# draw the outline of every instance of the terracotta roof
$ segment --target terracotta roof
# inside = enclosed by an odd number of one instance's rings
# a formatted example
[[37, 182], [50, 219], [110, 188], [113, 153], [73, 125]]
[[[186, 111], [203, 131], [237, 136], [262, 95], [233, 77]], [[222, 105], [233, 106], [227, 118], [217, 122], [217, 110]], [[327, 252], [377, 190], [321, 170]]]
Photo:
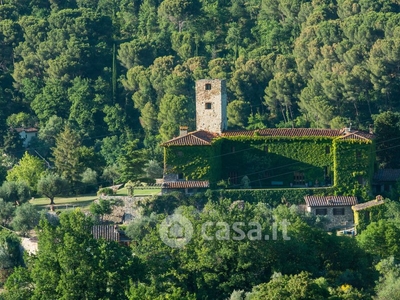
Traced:
[[114, 226], [116, 225], [94, 225], [92, 229], [92, 233], [94, 238], [97, 239], [103, 238], [103, 239], [111, 241], [120, 241], [120, 231]]
[[222, 136], [228, 136], [226, 137], [235, 136], [252, 136], [256, 134], [259, 136], [286, 137], [296, 137], [294, 136], [303, 137], [312, 136], [333, 137], [337, 137], [343, 134], [343, 130], [339, 129], [329, 129], [307, 128], [266, 128], [268, 129], [251, 130], [247, 130], [227, 131], [222, 133]]
[[351, 196], [305, 196], [304, 198], [307, 205], [307, 206], [311, 207], [332, 206], [351, 206], [357, 204], [357, 197]]
[[29, 132], [38, 132], [38, 129], [33, 127], [28, 128], [24, 128], [20, 127], [21, 128], [16, 128], [14, 129], [18, 132], [24, 132], [22, 131]]
[[372, 134], [360, 131], [350, 131], [352, 132], [344, 133], [343, 132], [343, 137], [342, 135], [341, 139], [349, 139], [366, 140], [370, 140], [374, 138], [375, 136]]
[[204, 145], [211, 145], [212, 140], [216, 137], [218, 136], [218, 134], [209, 132], [204, 130], [199, 130], [197, 131], [191, 132], [186, 135], [177, 137], [170, 140], [162, 144], [162, 146], [172, 146], [170, 145], [179, 146], [183, 146]]
[[386, 181], [396, 181], [400, 179], [400, 169], [379, 169], [374, 175], [373, 180], [377, 182]]
[[377, 206], [382, 204], [386, 202], [382, 199], [376, 199], [374, 200], [373, 200], [363, 203], [352, 206], [352, 208], [354, 211], [358, 211], [371, 207]]
[[[226, 131], [221, 134], [222, 137], [247, 136], [251, 137], [252, 136], [277, 137], [327, 137], [347, 139], [369, 140], [374, 138], [374, 135], [360, 131], [356, 131], [346, 132], [345, 129], [331, 129], [309, 128], [265, 128], [267, 129], [247, 130], [238, 130]], [[162, 146], [169, 146], [173, 145], [178, 146], [203, 145], [210, 145], [213, 139], [219, 136], [218, 134], [202, 130], [189, 133], [186, 135], [177, 137], [162, 144]]]
[[167, 181], [162, 184], [162, 188], [172, 189], [176, 189], [195, 188], [209, 188], [209, 181], [197, 181], [192, 180], [188, 181], [171, 181], [169, 182]]

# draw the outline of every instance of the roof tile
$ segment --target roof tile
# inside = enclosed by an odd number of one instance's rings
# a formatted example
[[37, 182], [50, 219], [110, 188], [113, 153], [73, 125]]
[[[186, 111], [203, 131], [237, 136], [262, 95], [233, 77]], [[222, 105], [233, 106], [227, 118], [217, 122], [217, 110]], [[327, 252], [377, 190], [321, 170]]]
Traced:
[[118, 229], [113, 225], [94, 225], [92, 229], [92, 233], [94, 238], [97, 239], [103, 238], [103, 239], [111, 241], [119, 241], [120, 239], [120, 233]]
[[[222, 137], [247, 136], [252, 137], [250, 136], [277, 137], [327, 137], [347, 139], [351, 139], [366, 140], [374, 138], [374, 135], [360, 131], [355, 131], [347, 132], [343, 129], [331, 129], [309, 128], [265, 128], [267, 129], [247, 130], [238, 130], [226, 131], [221, 134]], [[204, 130], [199, 130], [187, 134], [187, 135], [176, 137], [162, 144], [162, 146], [181, 146], [204, 145], [211, 145], [212, 140], [220, 135], [216, 133], [212, 133]]]
[[357, 197], [351, 196], [305, 196], [304, 198], [307, 205], [307, 206], [312, 207], [333, 206], [352, 206], [357, 204]]
[[345, 133], [341, 139], [349, 139], [366, 140], [370, 140], [374, 138], [374, 135], [372, 134], [360, 131], [355, 131], [353, 132]]
[[284, 137], [294, 137], [298, 136], [299, 137], [316, 136], [331, 137], [335, 137], [339, 136], [343, 134], [343, 130], [335, 129], [329, 129], [307, 128], [266, 128], [268, 129], [250, 130], [228, 131], [222, 133], [222, 136], [252, 136], [256, 134], [259, 136]]
[[19, 127], [17, 128], [14, 129], [19, 133], [20, 132], [38, 132], [38, 129], [33, 127], [26, 128], [22, 127]]
[[372, 200], [364, 203], [362, 203], [352, 206], [352, 208], [354, 211], [358, 211], [371, 207], [377, 206], [385, 203], [386, 202], [382, 199], [377, 198], [377, 199]]
[[373, 179], [377, 182], [390, 181], [396, 181], [400, 179], [400, 169], [379, 169], [374, 175]]
[[162, 188], [171, 189], [176, 189], [195, 188], [209, 188], [209, 181], [197, 181], [192, 180], [188, 181], [171, 181], [169, 182], [167, 181], [162, 184]]
[[202, 130], [198, 130], [187, 134], [187, 135], [177, 137], [170, 140], [162, 144], [162, 146], [172, 146], [170, 145], [178, 146], [182, 146], [203, 145], [211, 145], [212, 140], [219, 135], [217, 134]]

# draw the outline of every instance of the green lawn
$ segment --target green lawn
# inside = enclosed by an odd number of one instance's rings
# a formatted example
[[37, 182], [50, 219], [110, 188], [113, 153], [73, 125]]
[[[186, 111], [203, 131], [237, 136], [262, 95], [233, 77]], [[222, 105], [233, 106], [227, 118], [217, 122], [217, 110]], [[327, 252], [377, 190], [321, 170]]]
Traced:
[[[91, 203], [98, 197], [95, 193], [90, 195], [86, 195], [73, 197], [56, 197], [54, 200], [54, 205], [56, 210], [60, 210], [69, 209], [76, 207], [80, 207], [84, 209], [88, 209]], [[149, 189], [143, 188], [145, 189], [134, 189], [134, 196], [145, 196], [154, 195], [160, 193], [161, 189], [160, 188], [154, 189]], [[41, 198], [35, 198], [34, 200], [30, 200], [30, 203], [40, 209], [48, 208], [50, 201], [48, 198], [43, 197]], [[126, 188], [121, 188], [123, 189], [118, 190], [116, 195], [121, 196], [127, 196], [127, 192]]]
[[[73, 197], [56, 197], [54, 200], [56, 210], [60, 209], [64, 209], [71, 208], [79, 206], [85, 209], [89, 207], [92, 202], [97, 198], [97, 197], [96, 193], [92, 195], [88, 195]], [[37, 206], [38, 209], [46, 208], [50, 203], [50, 200], [47, 198], [35, 198], [34, 200], [30, 200], [30, 204]]]
[[[148, 189], [148, 187], [146, 190], [146, 187], [143, 187], [143, 189], [134, 188], [134, 196], [142, 196], [155, 195], [160, 193], [161, 192], [161, 188]], [[125, 188], [121, 188], [123, 189], [118, 190], [117, 195], [120, 196], [127, 196], [127, 189]]]

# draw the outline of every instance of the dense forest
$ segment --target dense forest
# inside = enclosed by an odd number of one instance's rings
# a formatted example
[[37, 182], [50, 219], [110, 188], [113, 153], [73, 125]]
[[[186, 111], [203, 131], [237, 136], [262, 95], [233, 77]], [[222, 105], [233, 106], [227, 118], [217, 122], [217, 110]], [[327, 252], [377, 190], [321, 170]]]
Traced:
[[[194, 81], [203, 78], [226, 78], [228, 86], [228, 115], [230, 128], [295, 127], [326, 127], [339, 128], [350, 125], [367, 130], [381, 112], [400, 109], [399, 95], [400, 5], [396, 0], [331, 1], [327, 0], [248, 0], [215, 1], [211, 0], [131, 0], [70, 0], [66, 1], [50, 0], [2, 0], [0, 4], [0, 100], [2, 108], [0, 114], [0, 145], [9, 160], [8, 166], [21, 157], [24, 151], [13, 128], [34, 126], [40, 129], [38, 138], [31, 142], [30, 153], [45, 159], [72, 183], [89, 168], [99, 176], [106, 170], [106, 174], [122, 173], [123, 180], [136, 178], [144, 174], [132, 174], [133, 166], [120, 170], [124, 162], [136, 160], [136, 165], [146, 164], [152, 171], [159, 172], [158, 166], [162, 159], [159, 144], [178, 134], [178, 125], [187, 125], [194, 131]], [[399, 116], [395, 115], [388, 121], [399, 130]], [[59, 160], [60, 156], [74, 157], [66, 164]]]
[[[96, 192], [98, 187], [138, 180], [142, 182], [162, 176], [162, 154], [161, 143], [177, 135], [181, 124], [195, 130], [195, 81], [204, 78], [227, 79], [229, 128], [252, 129], [277, 127], [358, 128], [377, 132], [377, 167], [400, 168], [399, 146], [400, 128], [400, 0], [71, 0], [0, 0], [0, 225], [7, 228], [0, 231], [0, 283], [5, 292], [0, 294], [0, 299], [229, 299], [233, 300], [282, 299], [396, 299], [400, 293], [400, 207], [398, 203], [399, 184], [395, 200], [385, 200], [387, 209], [379, 221], [373, 222], [355, 238], [334, 235], [323, 230], [323, 219], [300, 213], [286, 204], [272, 207], [265, 203], [245, 203], [241, 208], [231, 199], [218, 198], [211, 193], [189, 197], [173, 194], [144, 200], [140, 207], [140, 214], [125, 230], [132, 241], [130, 248], [102, 240], [94, 240], [91, 230], [94, 220], [78, 210], [61, 214], [59, 218], [42, 215], [28, 202], [31, 197], [46, 196], [52, 204], [56, 196]], [[205, 222], [223, 221], [231, 223], [254, 220], [261, 224], [263, 232], [272, 232], [276, 222], [287, 220], [291, 223], [288, 233], [290, 240], [203, 240], [198, 232]], [[169, 247], [160, 240], [159, 231], [161, 221], [175, 211], [189, 219], [196, 231], [191, 243], [181, 249]], [[35, 256], [21, 258], [18, 238], [9, 228], [24, 234], [36, 226], [39, 239], [39, 253]], [[25, 150], [17, 128], [39, 128], [38, 134]], [[217, 234], [215, 226], [208, 234]]]
[[[273, 209], [266, 203], [251, 204], [229, 199], [213, 199], [207, 195], [186, 198], [181, 194], [170, 194], [141, 202], [143, 211], [127, 227], [125, 232], [132, 239], [130, 247], [123, 246], [114, 241], [93, 238], [91, 231], [95, 219], [79, 210], [64, 212], [57, 218], [51, 215], [43, 216], [37, 228], [39, 250], [36, 255], [20, 257], [18, 236], [5, 230], [0, 230], [0, 288], [4, 284], [5, 291], [0, 293], [0, 300], [78, 299], [103, 300], [193, 300], [197, 299], [228, 300], [376, 300], [400, 299], [400, 250], [398, 244], [400, 237], [400, 203], [385, 199], [386, 208], [379, 221], [370, 223], [357, 237], [333, 235], [323, 230], [324, 217], [301, 213], [295, 206], [280, 205]], [[193, 228], [193, 234], [183, 244], [175, 246], [164, 239], [161, 233], [166, 216], [172, 213], [186, 218]], [[266, 233], [270, 239], [263, 238]]]

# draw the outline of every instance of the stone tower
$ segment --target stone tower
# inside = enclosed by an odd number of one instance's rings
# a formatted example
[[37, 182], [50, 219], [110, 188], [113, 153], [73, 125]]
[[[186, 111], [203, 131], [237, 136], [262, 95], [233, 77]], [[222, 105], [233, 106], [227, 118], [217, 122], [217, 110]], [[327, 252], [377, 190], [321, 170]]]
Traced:
[[203, 130], [215, 133], [221, 133], [227, 129], [227, 104], [226, 81], [218, 79], [204, 79], [196, 81], [196, 130]]

